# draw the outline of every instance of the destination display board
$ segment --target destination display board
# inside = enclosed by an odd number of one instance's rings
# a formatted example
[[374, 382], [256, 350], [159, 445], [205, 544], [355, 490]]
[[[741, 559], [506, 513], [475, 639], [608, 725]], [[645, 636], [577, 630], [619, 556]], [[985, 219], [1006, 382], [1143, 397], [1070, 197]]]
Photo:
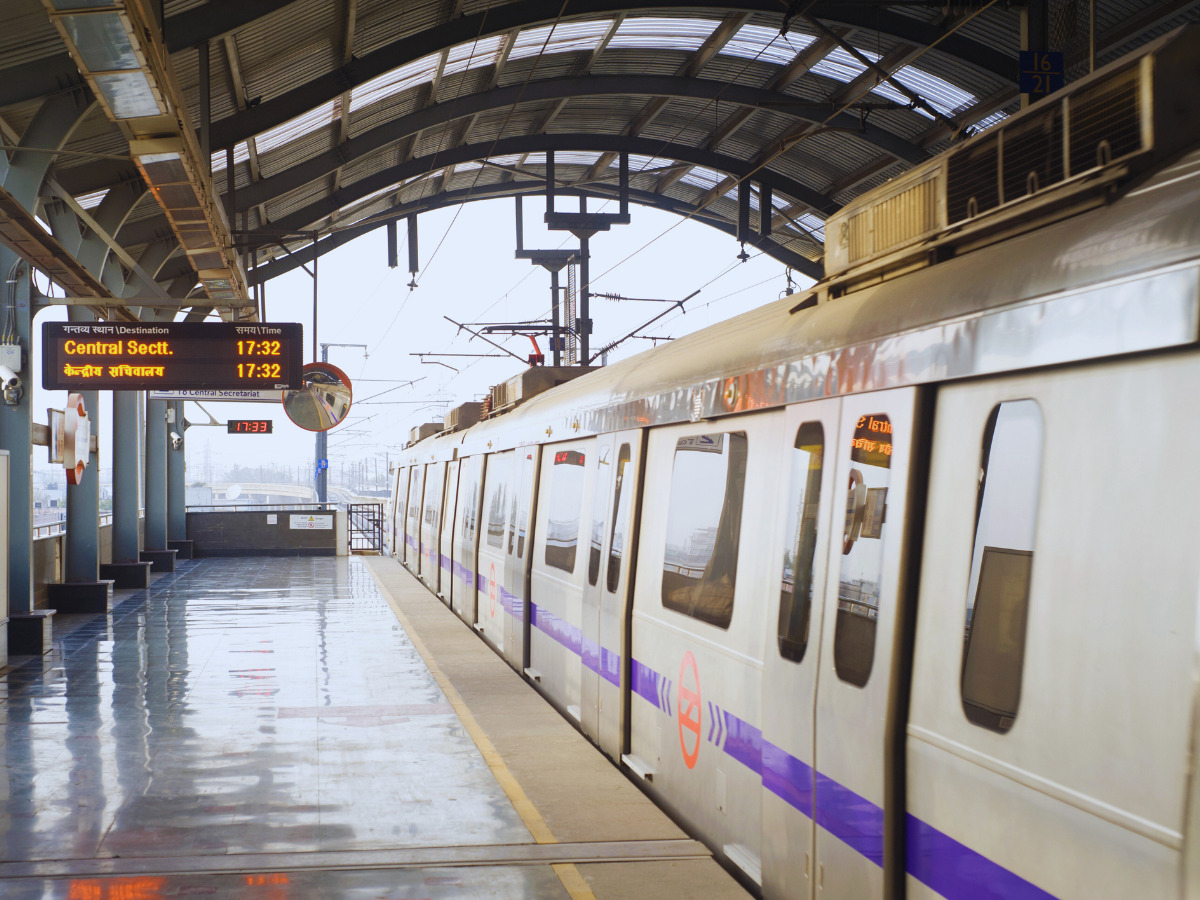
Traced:
[[303, 329], [299, 323], [91, 323], [45, 322], [42, 337], [43, 388], [47, 390], [229, 390], [281, 390], [302, 387]]

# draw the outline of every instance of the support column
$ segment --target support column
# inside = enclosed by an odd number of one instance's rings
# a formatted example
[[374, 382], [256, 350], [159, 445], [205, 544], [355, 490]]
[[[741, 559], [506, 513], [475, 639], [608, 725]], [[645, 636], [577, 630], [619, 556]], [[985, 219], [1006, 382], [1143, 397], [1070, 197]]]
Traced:
[[141, 436], [138, 426], [137, 391], [114, 391], [112, 434], [113, 456], [113, 510], [112, 563], [132, 562], [137, 560], [139, 551], [138, 530], [138, 455], [138, 446]]
[[[580, 365], [590, 365], [590, 336], [591, 332], [590, 305], [590, 253], [589, 238], [583, 237], [580, 242], [580, 296], [578, 337], [580, 350]], [[585, 200], [581, 199], [581, 206], [585, 205]], [[585, 206], [581, 211], [586, 212]]]
[[[99, 461], [98, 453], [88, 452], [88, 463], [79, 485], [66, 485], [67, 513], [66, 518], [65, 560], [63, 581], [70, 583], [95, 583], [99, 581]], [[100, 435], [98, 391], [85, 391], [80, 393], [89, 417], [91, 434]], [[71, 322], [95, 322], [95, 315], [82, 307], [70, 307], [68, 314]]]
[[559, 298], [559, 278], [558, 269], [551, 271], [552, 313], [551, 319], [552, 325], [552, 364], [556, 367], [561, 366], [560, 343], [561, 338]]
[[148, 398], [146, 421], [145, 495], [144, 552], [167, 549], [167, 444], [166, 401]]
[[183, 438], [177, 450], [168, 439], [167, 461], [167, 548], [177, 551], [177, 558], [191, 559], [191, 543], [187, 538], [186, 509], [186, 435], [184, 421], [184, 401], [173, 401], [168, 405], [174, 409], [174, 422], [168, 429]]
[[[89, 450], [87, 465], [78, 485], [67, 485], [63, 575], [61, 583], [47, 584], [48, 605], [59, 613], [87, 613], [108, 612], [111, 608], [113, 581], [101, 579], [99, 535], [99, 452]], [[88, 415], [91, 436], [99, 436], [101, 429], [97, 391], [80, 391], [80, 395]], [[95, 315], [82, 307], [69, 307], [68, 315], [71, 322], [95, 322]]]
[[139, 418], [139, 391], [113, 391], [112, 445], [113, 449], [113, 514], [111, 563], [99, 565], [102, 579], [112, 580], [116, 589], [143, 589], [150, 584], [150, 563], [141, 563], [139, 542], [140, 448], [142, 437]]
[[[32, 530], [32, 452], [31, 367], [28, 360], [20, 375], [27, 384], [24, 393], [16, 406], [0, 405], [0, 449], [9, 450], [8, 515], [8, 586], [9, 616], [29, 615], [33, 611]], [[28, 355], [31, 345], [30, 271], [28, 265], [8, 248], [0, 246], [0, 273], [6, 281], [12, 279], [13, 283], [0, 285], [15, 304], [15, 315], [19, 342]]]

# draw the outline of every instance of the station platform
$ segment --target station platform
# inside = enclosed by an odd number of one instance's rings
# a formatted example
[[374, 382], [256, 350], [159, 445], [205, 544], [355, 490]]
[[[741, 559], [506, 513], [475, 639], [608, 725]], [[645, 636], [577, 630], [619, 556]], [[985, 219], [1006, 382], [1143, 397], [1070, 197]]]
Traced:
[[394, 560], [385, 557], [210, 559], [184, 563], [142, 591], [127, 593], [108, 615], [59, 617], [53, 651], [42, 657], [14, 657], [0, 675], [0, 895], [17, 900], [134, 900], [195, 895], [216, 898], [566, 898], [742, 898], [748, 896], [732, 877]]

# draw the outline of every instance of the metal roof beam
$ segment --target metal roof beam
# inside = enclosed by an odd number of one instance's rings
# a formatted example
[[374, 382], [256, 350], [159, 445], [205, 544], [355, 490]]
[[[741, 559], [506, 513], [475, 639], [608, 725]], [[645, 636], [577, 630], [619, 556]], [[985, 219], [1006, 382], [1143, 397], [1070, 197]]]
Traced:
[[[562, 9], [561, 0], [519, 0], [406, 36], [250, 109], [212, 123], [212, 147], [217, 150], [283, 123], [371, 79], [442, 49], [483, 37], [554, 20]], [[937, 51], [1006, 81], [1016, 82], [1018, 62], [1007, 54], [960, 34], [946, 34], [948, 29], [877, 7], [823, 2], [812, 6], [808, 14], [835, 25], [873, 30], [916, 46], [926, 46], [943, 38]], [[658, 0], [646, 10], [732, 11], [781, 15], [779, 0]], [[570, 11], [574, 18], [594, 17], [629, 10], [628, 0], [574, 0]], [[212, 3], [196, 9], [214, 18], [219, 17]], [[238, 1], [242, 7], [254, 0]]]
[[[322, 198], [276, 221], [264, 232], [310, 230], [313, 224], [368, 195], [430, 171], [490, 157], [542, 151], [625, 152], [677, 160], [731, 174], [729, 181], [750, 176], [755, 166], [746, 161], [685, 145], [675, 145], [652, 139], [583, 133], [565, 134], [524, 135], [447, 149], [426, 157], [415, 158], [363, 178], [333, 194]], [[782, 174], [763, 168], [754, 173], [754, 180], [770, 185], [776, 193], [793, 198], [827, 215], [841, 207], [825, 195]]]
[[[510, 181], [439, 193], [400, 205], [388, 211], [386, 216], [336, 232], [318, 241], [315, 252], [319, 256], [343, 246], [356, 238], [385, 225], [389, 221], [405, 217], [411, 213], [426, 212], [463, 203], [544, 191], [543, 182], [514, 182]], [[630, 201], [681, 215], [692, 213], [696, 220], [733, 236], [737, 233], [735, 224], [704, 213], [695, 214], [695, 207], [683, 201], [642, 190], [630, 188]], [[816, 279], [824, 276], [822, 265], [771, 240], [757, 236], [754, 245], [782, 263]], [[251, 276], [251, 283], [262, 283], [297, 268], [313, 259], [313, 245], [309, 243], [290, 254], [259, 266]], [[566, 196], [585, 196], [598, 199], [609, 199], [616, 196], [616, 185], [608, 190], [593, 185], [586, 189], [560, 188], [556, 193]]]
[[[556, 79], [506, 87], [459, 97], [455, 103], [431, 106], [384, 124], [349, 140], [334, 150], [327, 151], [237, 191], [237, 201], [247, 207], [270, 201], [320, 178], [337, 169], [425, 129], [462, 117], [506, 107], [517, 101], [536, 102], [565, 97], [646, 94], [695, 99], [710, 99], [720, 94], [723, 102], [756, 107], [761, 102], [780, 101], [794, 102], [796, 98], [760, 89], [691, 78], [667, 76], [593, 76], [570, 79]], [[887, 153], [913, 163], [929, 158], [926, 151], [881, 128], [868, 123], [865, 131], [857, 136]], [[809, 122], [820, 122], [829, 115], [828, 107], [817, 105], [811, 108], [787, 106], [785, 113]], [[859, 117], [843, 114], [829, 124], [857, 130], [861, 125]], [[695, 153], [714, 153], [709, 149], [688, 148]], [[660, 147], [662, 142], [654, 141], [647, 146]]]
[[174, 53], [195, 46], [204, 41], [211, 41], [247, 26], [251, 23], [291, 4], [295, 0], [211, 0], [184, 12], [167, 18], [163, 25], [164, 41], [169, 52]]
[[[832, 35], [819, 38], [795, 56], [788, 65], [769, 80], [765, 87], [772, 91], [782, 91], [807, 73], [837, 47], [837, 40]], [[702, 146], [714, 150], [740, 128], [756, 111], [751, 107], [743, 107], [730, 115], [709, 137]], [[689, 170], [680, 169], [663, 176], [653, 190], [658, 193], [663, 193], [685, 176]], [[844, 38], [850, 34], [850, 29], [837, 29], [834, 33]]]

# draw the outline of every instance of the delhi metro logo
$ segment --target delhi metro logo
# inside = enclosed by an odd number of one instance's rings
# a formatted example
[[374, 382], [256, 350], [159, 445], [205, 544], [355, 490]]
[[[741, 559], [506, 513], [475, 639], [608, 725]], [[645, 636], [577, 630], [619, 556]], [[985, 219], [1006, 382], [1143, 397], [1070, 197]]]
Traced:
[[[698, 671], [693, 655], [688, 650], [683, 657], [679, 677], [679, 699], [678, 703], [680, 743], [684, 763], [690, 769], [694, 768], [697, 761], [701, 743], [701, 725], [702, 719], [701, 694]], [[694, 687], [689, 687], [689, 679], [684, 676], [690, 671], [690, 681]], [[689, 751], [689, 743], [694, 747]]]
[[494, 618], [496, 611], [497, 588], [496, 581], [495, 565], [493, 562], [490, 567], [490, 572], [488, 592], [489, 600], [489, 617]]

